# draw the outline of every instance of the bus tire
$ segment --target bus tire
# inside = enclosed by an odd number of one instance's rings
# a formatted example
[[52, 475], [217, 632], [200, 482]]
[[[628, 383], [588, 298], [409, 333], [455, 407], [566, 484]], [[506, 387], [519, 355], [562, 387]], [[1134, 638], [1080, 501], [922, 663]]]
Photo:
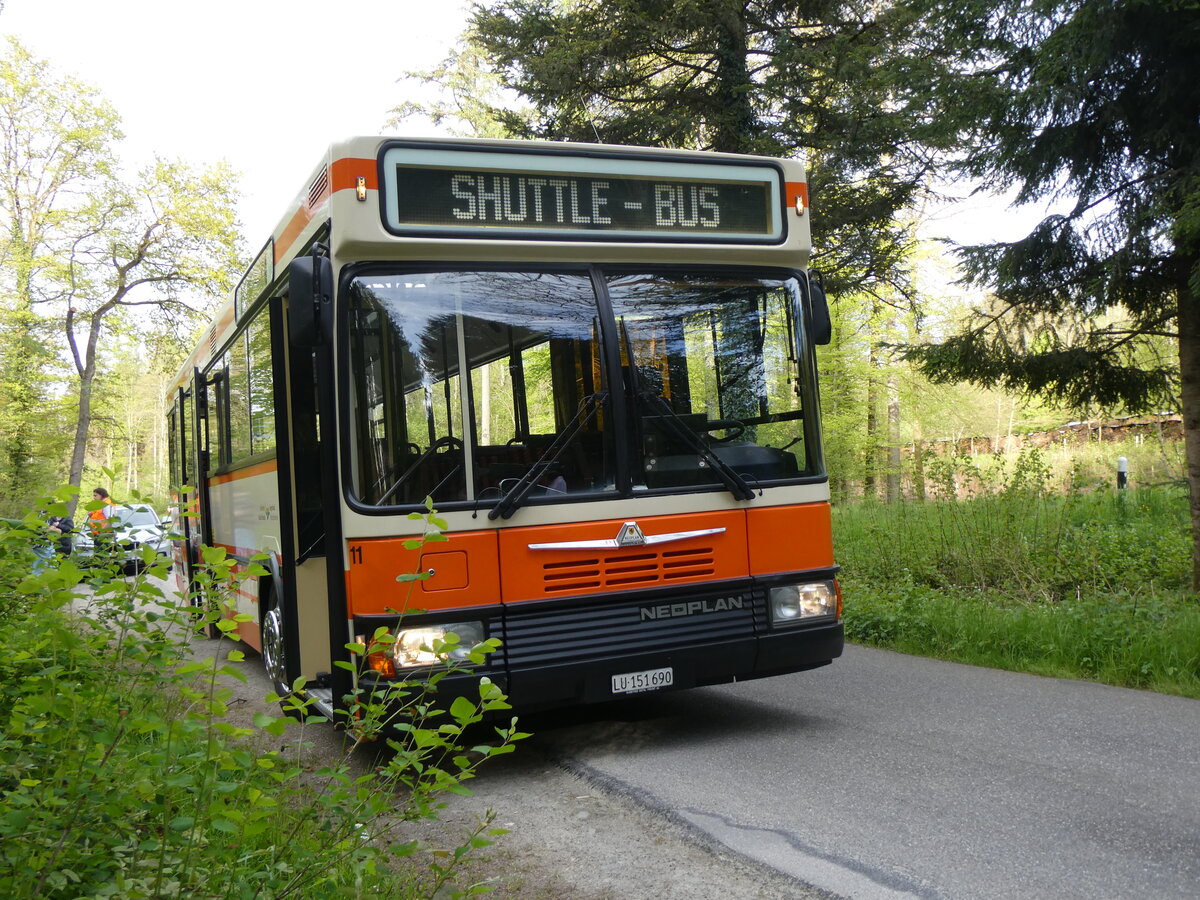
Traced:
[[265, 610], [261, 625], [263, 663], [273, 691], [281, 698], [281, 704], [292, 692], [287, 677], [285, 650], [285, 633], [282, 609], [278, 603], [274, 591], [269, 591], [264, 601]]

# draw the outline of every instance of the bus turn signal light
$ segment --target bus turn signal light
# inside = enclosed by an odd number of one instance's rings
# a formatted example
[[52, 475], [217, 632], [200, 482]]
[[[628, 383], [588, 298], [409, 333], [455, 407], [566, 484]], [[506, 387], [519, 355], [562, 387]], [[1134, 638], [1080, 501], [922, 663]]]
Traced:
[[368, 653], [366, 657], [367, 668], [385, 677], [396, 677], [396, 668], [391, 647]]

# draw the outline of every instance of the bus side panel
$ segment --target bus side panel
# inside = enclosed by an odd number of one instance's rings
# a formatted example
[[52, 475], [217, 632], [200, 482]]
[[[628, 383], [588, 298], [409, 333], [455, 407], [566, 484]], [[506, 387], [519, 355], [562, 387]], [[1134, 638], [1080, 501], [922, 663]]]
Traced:
[[[326, 568], [326, 561], [322, 556], [309, 559], [295, 568], [297, 601], [296, 612], [300, 658], [298, 673], [306, 677], [310, 684], [315, 683], [319, 674], [331, 672], [328, 598]], [[347, 641], [349, 641], [349, 628], [347, 628]]]
[[246, 574], [247, 564], [252, 556], [265, 552], [277, 559], [281, 551], [277, 467], [274, 459], [211, 478], [209, 482], [213, 544], [221, 547], [238, 560], [238, 583], [234, 593], [235, 612], [250, 616], [250, 622], [239, 623], [238, 634], [253, 648], [261, 651], [259, 598], [261, 594], [258, 577]]
[[[496, 531], [453, 533], [447, 542], [429, 543], [421, 550], [406, 550], [403, 544], [413, 538], [355, 539], [348, 541], [349, 571], [347, 577], [350, 615], [375, 615], [396, 612], [437, 610], [500, 604], [499, 555]], [[431, 573], [427, 579], [414, 582], [397, 582], [397, 576], [419, 572]]]
[[834, 564], [830, 503], [824, 503], [750, 509], [746, 511], [747, 519], [750, 562], [750, 571], [757, 575], [833, 568]]

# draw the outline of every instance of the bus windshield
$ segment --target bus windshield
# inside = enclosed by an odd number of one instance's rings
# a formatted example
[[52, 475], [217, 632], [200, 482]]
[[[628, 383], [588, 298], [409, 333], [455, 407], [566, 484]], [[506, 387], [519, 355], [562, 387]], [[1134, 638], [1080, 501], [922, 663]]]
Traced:
[[[398, 272], [393, 270], [355, 276], [349, 287], [349, 397], [352, 409], [352, 492], [359, 503], [372, 508], [463, 501], [496, 506], [506, 518], [519, 506], [649, 490], [726, 490], [748, 500], [753, 486], [817, 473], [804, 420], [805, 389], [798, 285], [794, 278], [764, 278], [735, 274], [606, 271], [596, 280], [587, 272], [436, 271]], [[610, 308], [613, 321], [600, 321]], [[605, 335], [619, 346], [605, 347]]]

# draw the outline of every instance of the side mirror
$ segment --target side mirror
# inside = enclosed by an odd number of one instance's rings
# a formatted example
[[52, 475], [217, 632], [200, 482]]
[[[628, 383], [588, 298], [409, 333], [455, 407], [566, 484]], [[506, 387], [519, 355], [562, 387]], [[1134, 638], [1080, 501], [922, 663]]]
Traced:
[[332, 265], [327, 256], [314, 255], [295, 258], [289, 266], [288, 309], [288, 329], [290, 342], [297, 347], [313, 347], [322, 343], [325, 337], [322, 322], [328, 321], [327, 313], [331, 308], [333, 285]]
[[818, 273], [809, 273], [808, 281], [813, 343], [817, 345], [827, 345], [831, 343], [832, 337], [832, 323], [822, 278]]

